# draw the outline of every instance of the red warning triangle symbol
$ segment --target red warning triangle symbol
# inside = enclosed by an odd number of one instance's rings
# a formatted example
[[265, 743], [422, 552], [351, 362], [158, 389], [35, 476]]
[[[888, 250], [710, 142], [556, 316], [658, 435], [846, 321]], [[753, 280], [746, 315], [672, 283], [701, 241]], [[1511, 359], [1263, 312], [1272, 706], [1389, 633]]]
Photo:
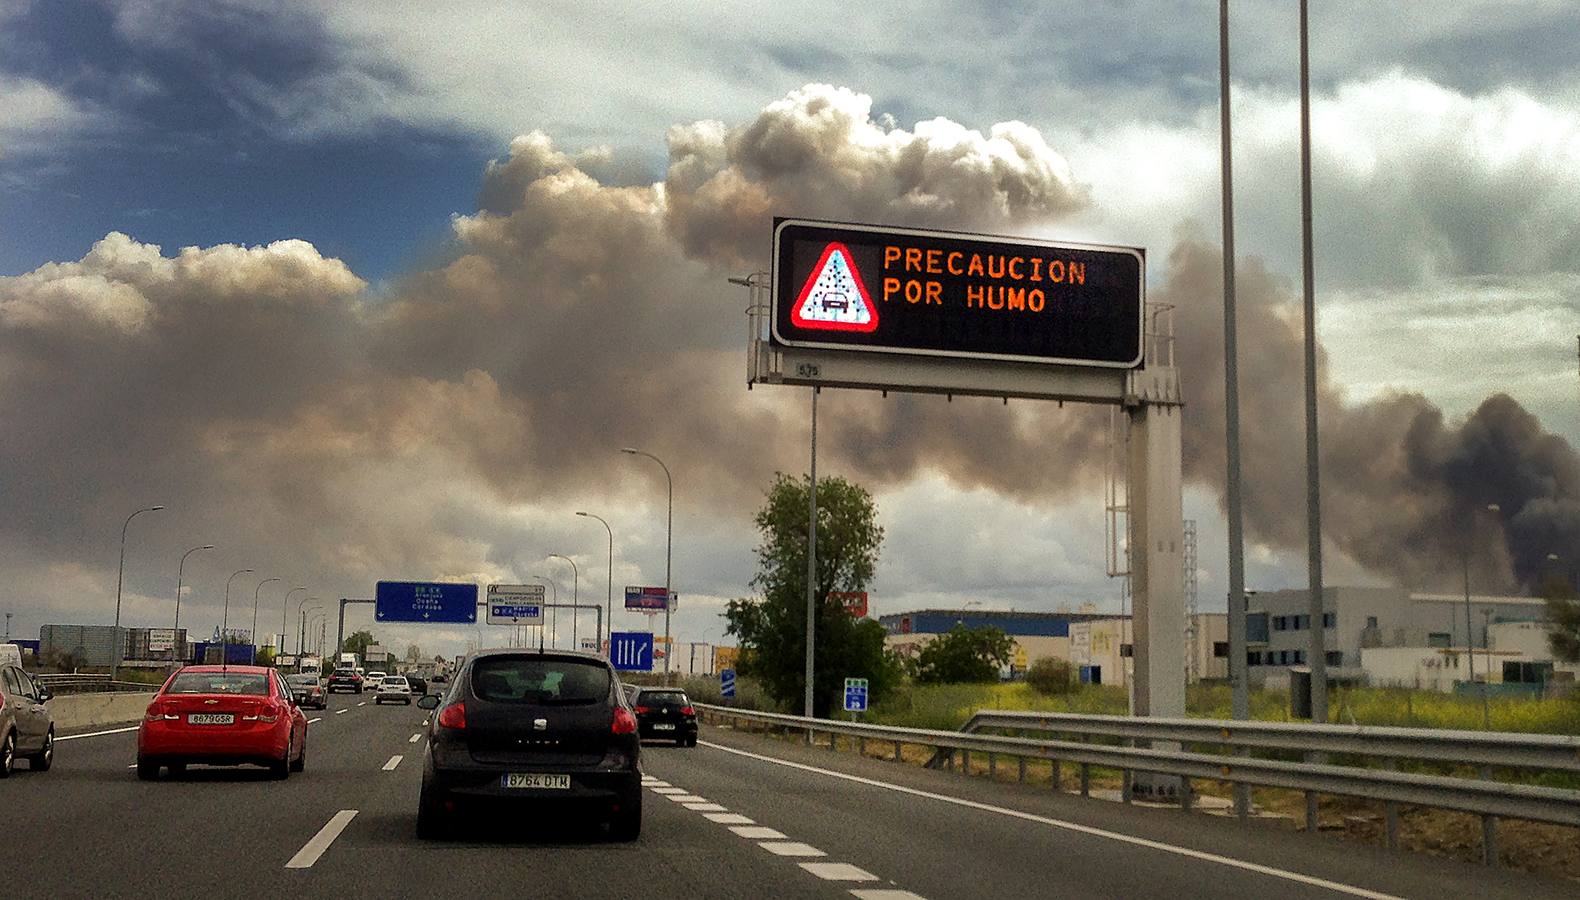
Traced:
[[841, 242], [829, 242], [791, 309], [791, 321], [798, 328], [835, 331], [871, 332], [878, 328], [878, 314], [848, 248]]

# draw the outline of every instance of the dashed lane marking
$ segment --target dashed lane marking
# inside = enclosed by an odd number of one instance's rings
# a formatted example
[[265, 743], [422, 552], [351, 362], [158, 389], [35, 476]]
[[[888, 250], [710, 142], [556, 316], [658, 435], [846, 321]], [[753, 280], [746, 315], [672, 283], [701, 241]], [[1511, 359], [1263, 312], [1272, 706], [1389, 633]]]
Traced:
[[758, 844], [758, 846], [778, 856], [809, 857], [816, 857], [827, 856], [825, 852], [806, 843], [791, 841], [766, 841]]
[[57, 735], [56, 741], [64, 741], [99, 736], [131, 732], [138, 730], [139, 726], [129, 726], [131, 727], [120, 728], [88, 733], [69, 735]]
[[716, 803], [687, 803], [682, 805], [688, 809], [693, 811], [707, 813], [713, 813], [728, 812], [725, 807]]
[[909, 891], [893, 889], [854, 889], [850, 892], [860, 900], [925, 900], [918, 895]]
[[403, 755], [394, 755], [383, 765], [383, 771], [392, 771], [399, 765], [403, 758]]
[[316, 718], [309, 719], [307, 723], [312, 724], [317, 723], [323, 720], [323, 717], [314, 717]]
[[878, 881], [877, 876], [849, 863], [835, 862], [804, 862], [799, 864], [801, 868], [822, 879], [834, 881]]
[[300, 869], [312, 867], [357, 814], [357, 810], [351, 809], [338, 811], [284, 866], [289, 869]]
[[357, 707], [363, 707], [366, 705], [366, 701], [362, 701], [362, 702], [357, 703]]
[[667, 798], [678, 803], [695, 803], [710, 802], [705, 798], [700, 796], [687, 793], [666, 796]]
[[335, 715], [342, 715], [348, 712], [348, 709], [341, 709], [335, 711]]
[[[779, 840], [787, 838], [783, 833], [769, 827], [751, 824], [753, 825], [738, 825], [730, 828], [731, 831], [741, 837], [756, 840]], [[712, 815], [707, 818], [713, 819]]]
[[[801, 771], [809, 772], [904, 794], [1050, 826], [1086, 835], [1120, 842], [1325, 889], [1370, 900], [1402, 900], [1396, 896], [1300, 873], [1103, 829], [957, 797], [899, 785], [768, 756], [710, 742], [698, 742], [709, 748]], [[884, 900], [879, 895], [863, 900]]]
[[683, 788], [666, 786], [664, 787], [657, 787], [651, 788], [654, 792], [660, 795], [671, 796], [689, 796], [690, 792]]
[[420, 741], [422, 737], [421, 733], [416, 733], [411, 736], [408, 743], [416, 743]]

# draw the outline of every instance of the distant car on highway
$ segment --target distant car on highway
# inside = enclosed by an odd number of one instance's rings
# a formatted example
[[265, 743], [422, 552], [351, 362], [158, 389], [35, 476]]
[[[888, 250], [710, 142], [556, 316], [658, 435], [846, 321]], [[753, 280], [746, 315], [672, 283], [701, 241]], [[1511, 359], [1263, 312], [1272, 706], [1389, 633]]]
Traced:
[[151, 781], [164, 766], [174, 775], [184, 772], [189, 764], [224, 765], [254, 764], [267, 767], [274, 778], [281, 779], [305, 768], [307, 722], [284, 679], [274, 670], [263, 666], [188, 666], [170, 677], [150, 704], [139, 727], [136, 766], [138, 778]]
[[328, 678], [326, 688], [329, 693], [333, 693], [342, 691], [360, 694], [364, 691], [364, 678], [357, 670], [350, 668], [337, 668]]
[[27, 759], [33, 771], [47, 771], [53, 763], [55, 736], [52, 716], [46, 704], [53, 697], [49, 690], [33, 680], [18, 664], [0, 665], [0, 778], [6, 778], [13, 772], [17, 759]]
[[375, 700], [376, 705], [382, 704], [387, 701], [392, 702], [400, 702], [406, 705], [410, 705], [412, 701], [412, 693], [408, 681], [404, 676], [394, 675], [386, 675], [380, 680]]
[[386, 673], [381, 671], [369, 671], [364, 676], [364, 685], [366, 689], [373, 690], [377, 690], [382, 680], [386, 677]]
[[500, 649], [469, 654], [446, 697], [425, 695], [417, 705], [437, 712], [432, 718], [424, 753], [422, 786], [418, 804], [417, 833], [420, 838], [442, 838], [469, 806], [496, 807], [507, 804], [555, 809], [575, 803], [607, 821], [612, 838], [628, 842], [640, 836], [642, 795], [637, 720], [624, 699], [614, 668], [603, 657], [575, 651]]
[[427, 693], [428, 689], [428, 682], [421, 677], [416, 675], [408, 674], [406, 677], [412, 693], [419, 696]]
[[677, 746], [695, 746], [698, 739], [698, 723], [695, 708], [682, 690], [671, 688], [646, 687], [638, 689], [631, 701], [639, 727], [639, 734], [643, 738], [674, 740]]
[[313, 674], [287, 675], [286, 682], [297, 705], [322, 710], [327, 708], [327, 697], [328, 693], [324, 684], [318, 676]]

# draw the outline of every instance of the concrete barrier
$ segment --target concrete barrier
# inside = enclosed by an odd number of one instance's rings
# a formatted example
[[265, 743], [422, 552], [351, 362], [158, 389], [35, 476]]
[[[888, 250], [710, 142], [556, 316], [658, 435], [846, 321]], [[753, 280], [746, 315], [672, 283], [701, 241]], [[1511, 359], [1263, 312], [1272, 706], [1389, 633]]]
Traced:
[[99, 727], [131, 724], [140, 721], [156, 692], [104, 692], [60, 696], [49, 701], [48, 705], [58, 734], [67, 734]]

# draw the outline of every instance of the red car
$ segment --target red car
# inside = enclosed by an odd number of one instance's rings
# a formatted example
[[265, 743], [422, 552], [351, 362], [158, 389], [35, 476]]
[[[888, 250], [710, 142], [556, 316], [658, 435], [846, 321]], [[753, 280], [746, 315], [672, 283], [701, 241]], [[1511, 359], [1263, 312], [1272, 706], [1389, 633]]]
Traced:
[[148, 707], [138, 733], [137, 776], [143, 780], [155, 779], [163, 765], [174, 775], [183, 772], [188, 764], [223, 765], [255, 764], [267, 767], [274, 778], [285, 779], [291, 771], [304, 771], [306, 751], [307, 719], [293, 701], [290, 689], [276, 671], [262, 666], [188, 666], [170, 677]]

